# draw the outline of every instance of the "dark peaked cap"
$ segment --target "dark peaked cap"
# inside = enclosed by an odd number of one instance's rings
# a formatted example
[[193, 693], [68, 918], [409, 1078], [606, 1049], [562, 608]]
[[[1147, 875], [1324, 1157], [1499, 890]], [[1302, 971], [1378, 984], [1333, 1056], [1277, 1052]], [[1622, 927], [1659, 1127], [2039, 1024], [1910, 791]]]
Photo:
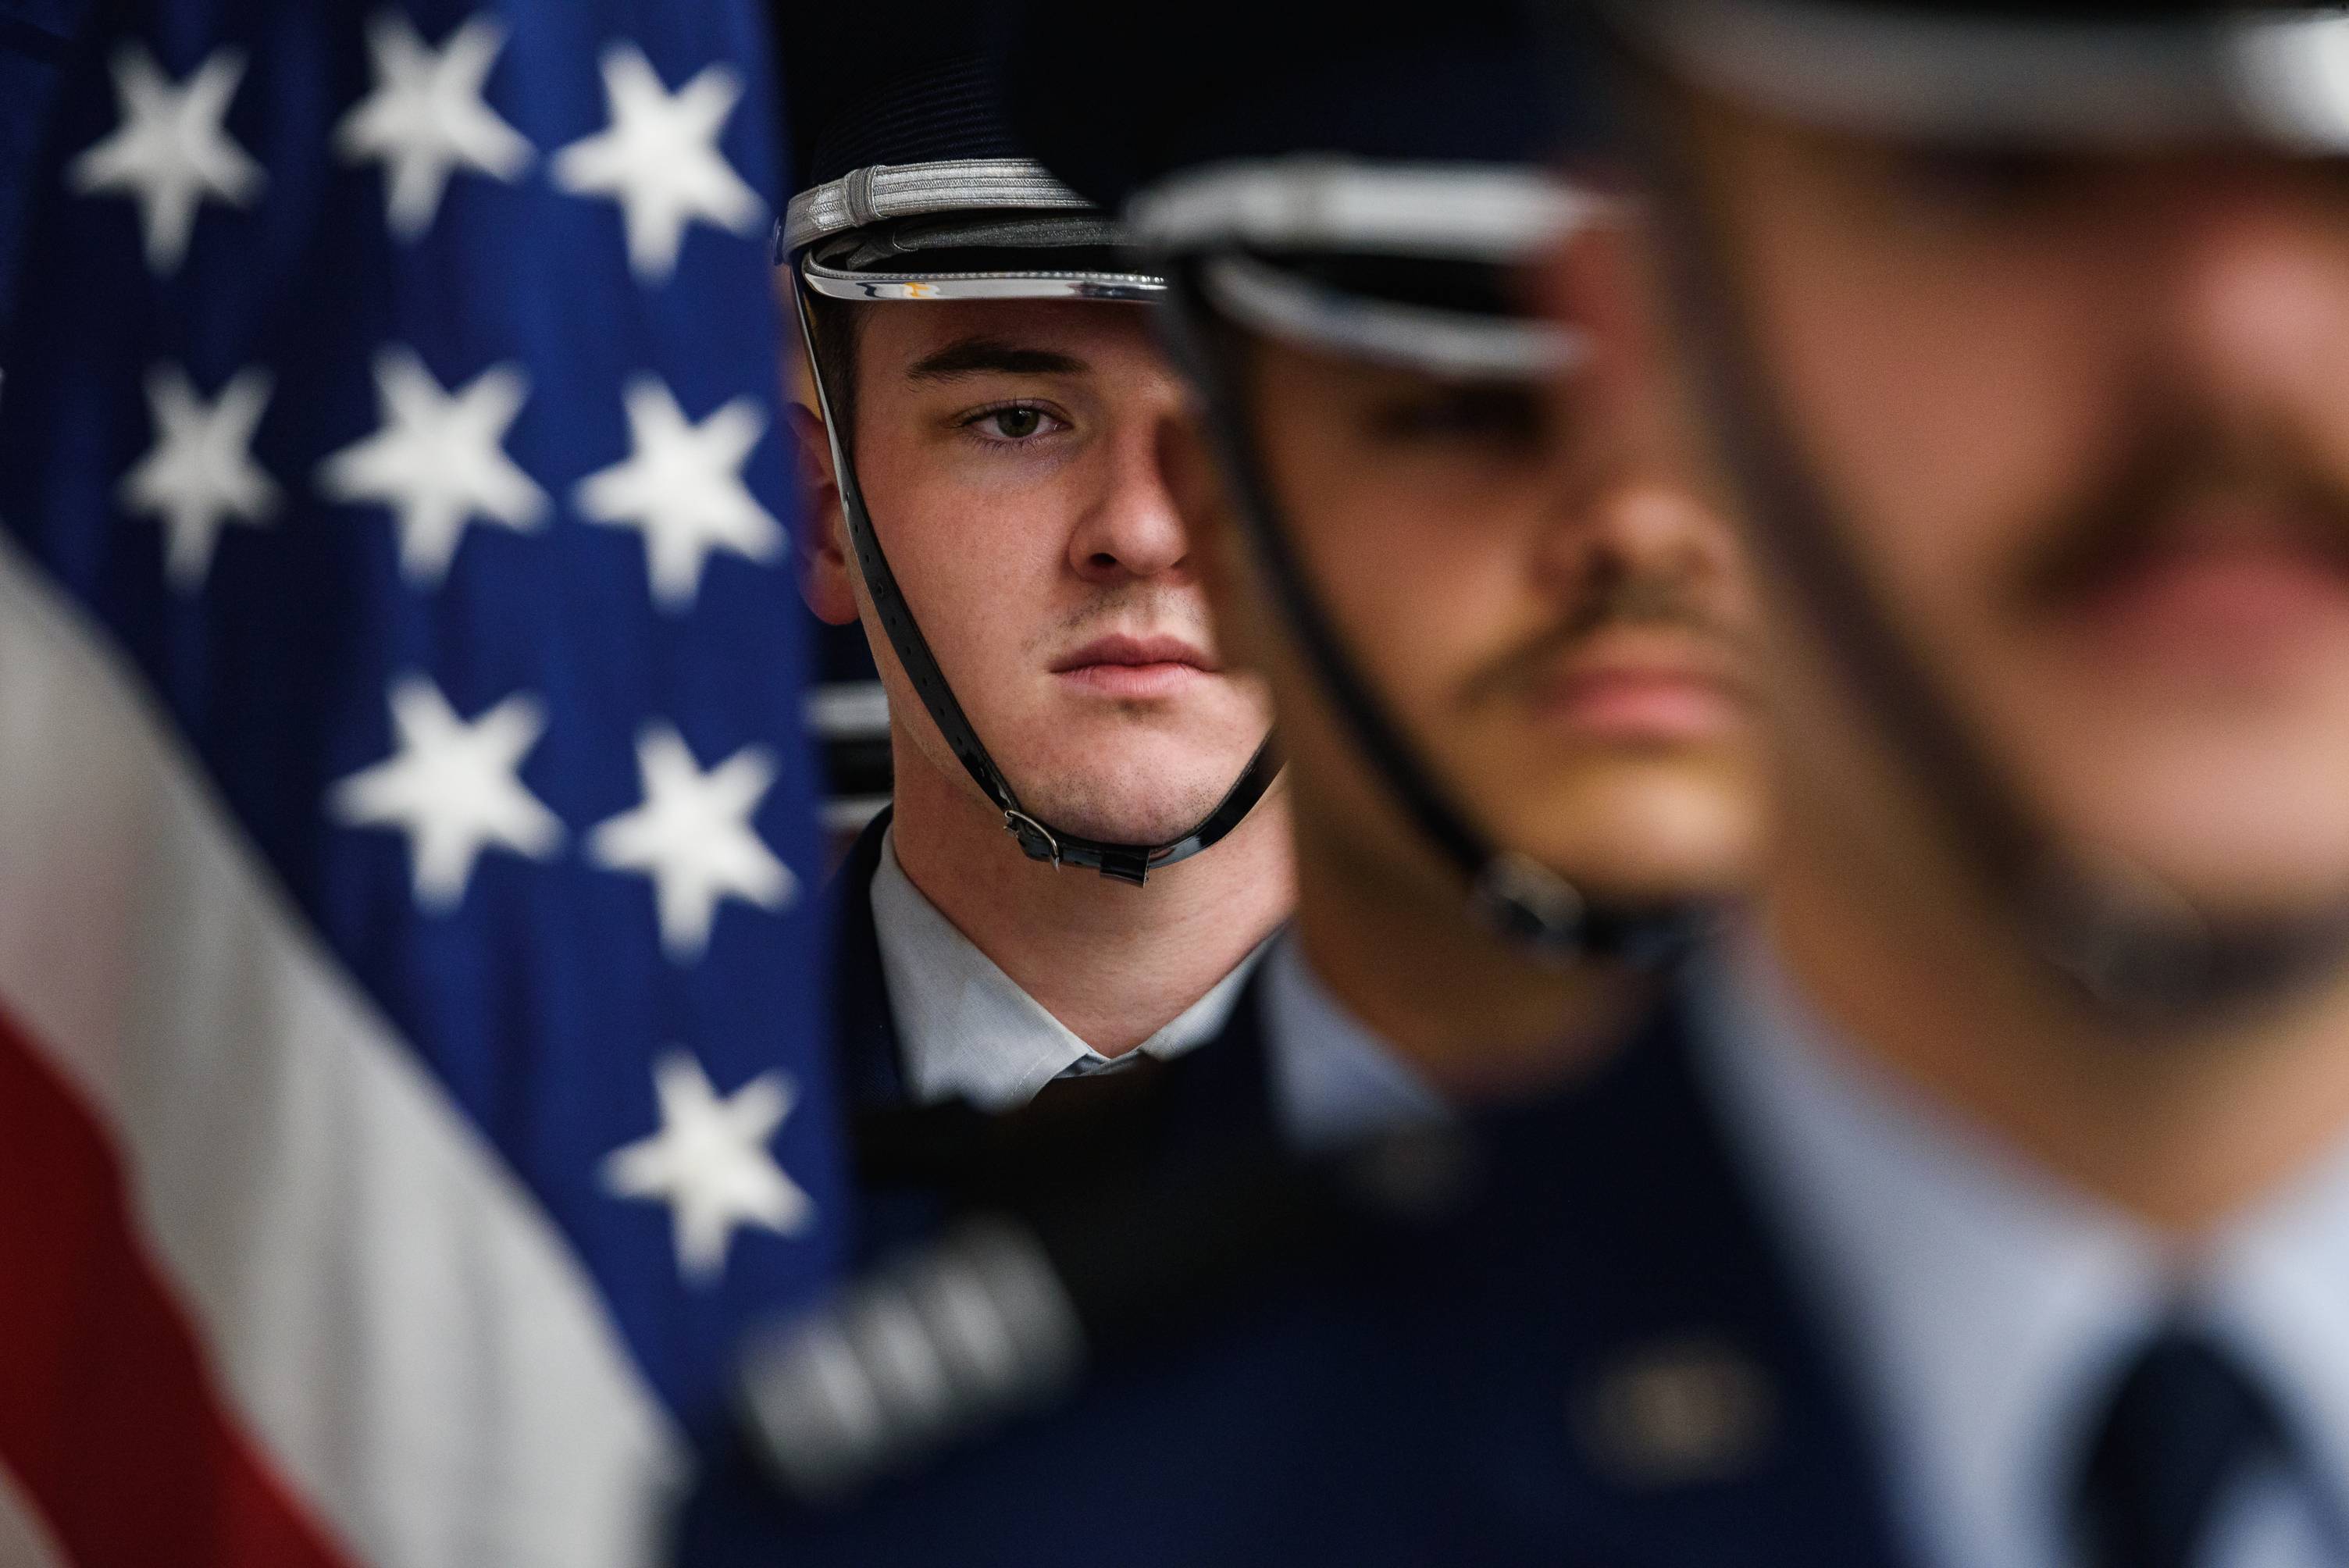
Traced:
[[1118, 253], [1113, 227], [1020, 152], [1002, 112], [998, 60], [1000, 26], [935, 0], [896, 0], [854, 14], [810, 8], [806, 27], [781, 39], [795, 148], [795, 192], [779, 231], [778, 260], [798, 255], [803, 279], [820, 294], [848, 299], [934, 299], [959, 290], [988, 297], [1133, 298], [1160, 287]]
[[1114, 211], [1135, 191], [1176, 170], [1226, 160], [1316, 151], [1377, 160], [1535, 164], [1588, 140], [1588, 125], [1543, 71], [1532, 31], [1516, 5], [1489, 0], [1440, 0], [1418, 9], [1197, 0], [1181, 7], [1104, 7], [1071, 26], [1066, 12], [1044, 5], [1024, 6], [1007, 46], [1003, 88], [1013, 129], [1028, 152], [1076, 191]]
[[892, 0], [887, 4], [839, 5], [780, 5], [774, 7], [792, 140], [794, 191], [826, 183], [856, 169], [876, 164], [902, 165], [947, 160], [1022, 157], [1004, 119], [992, 58], [1002, 34], [999, 11], [990, 25], [983, 6], [937, 5], [932, 0]]

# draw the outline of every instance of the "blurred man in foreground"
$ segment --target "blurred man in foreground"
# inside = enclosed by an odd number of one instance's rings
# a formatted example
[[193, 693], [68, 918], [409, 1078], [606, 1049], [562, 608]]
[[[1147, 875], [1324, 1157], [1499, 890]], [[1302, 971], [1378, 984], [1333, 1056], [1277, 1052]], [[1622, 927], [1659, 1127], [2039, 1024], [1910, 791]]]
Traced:
[[[1785, 840], [1754, 936], [1726, 965], [1711, 1053], [1727, 1115], [1754, 1165], [1769, 1223], [1793, 1237], [1806, 1324], [1854, 1377], [1837, 1420], [1867, 1432], [1896, 1558], [2017, 1568], [2340, 1563], [2349, 1552], [2349, 17], [2338, 6], [1664, 4], [1610, 6], [1662, 202], [1679, 351], [1715, 437], [1711, 449], [1785, 588]], [[1630, 281], [1564, 259], [1558, 297], [1627, 353], [1645, 340]]]
[[807, 578], [809, 601], [828, 622], [864, 621], [891, 701], [895, 807], [868, 828], [843, 871], [837, 995], [847, 1088], [863, 1110], [962, 1100], [989, 1111], [1021, 1106], [1050, 1082], [1196, 1047], [1226, 1018], [1252, 955], [1288, 909], [1291, 883], [1278, 813], [1252, 810], [1273, 777], [1261, 687], [1226, 670], [1210, 632], [1191, 535], [1169, 497], [1159, 458], [1181, 397], [1141, 308], [1164, 287], [1117, 253], [1113, 224], [1010, 149], [975, 19], [930, 5], [792, 36], [789, 65], [810, 185], [791, 205], [779, 258], [808, 334], [817, 407], [798, 411], [806, 462], [819, 487]]

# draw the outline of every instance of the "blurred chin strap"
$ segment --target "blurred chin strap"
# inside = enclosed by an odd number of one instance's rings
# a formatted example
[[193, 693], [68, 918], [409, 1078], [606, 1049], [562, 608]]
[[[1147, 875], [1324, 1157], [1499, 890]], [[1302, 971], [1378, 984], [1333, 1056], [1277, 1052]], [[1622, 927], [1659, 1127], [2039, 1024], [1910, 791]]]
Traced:
[[1247, 429], [1251, 403], [1228, 345], [1219, 341], [1199, 258], [1170, 260], [1170, 307], [1161, 316], [1175, 355], [1206, 393], [1207, 423], [1240, 504], [1241, 520], [1292, 634], [1355, 746], [1424, 839], [1455, 869], [1468, 888], [1468, 909], [1480, 923], [1546, 961], [1560, 966], [1592, 958], [1651, 965], [1663, 964], [1686, 947], [1696, 921], [1687, 909], [1627, 909], [1595, 903], [1569, 881], [1527, 856], [1495, 845], [1452, 802], [1358, 671], [1296, 556], [1257, 449]]
[[1903, 759], [1940, 820], [1955, 854], [2012, 920], [2026, 945], [2091, 1009], [2141, 1024], [2183, 1026], [2305, 985], [2349, 960], [2349, 901], [2310, 917], [2222, 924], [2127, 860], [2067, 841], [2039, 819], [1988, 753], [1879, 602], [1774, 397], [1684, 136], [1636, 87], [1626, 89], [1630, 118], [1653, 184], [1671, 300], [1698, 366], [1701, 391], [1731, 472], [1756, 521], [1759, 544], [1802, 595], [1841, 673]]
[[1278, 773], [1280, 762], [1268, 735], [1220, 802], [1189, 831], [1160, 844], [1134, 844], [1097, 840], [1051, 826], [1026, 808], [968, 719], [905, 599], [874, 528], [822, 374], [803, 284], [794, 279], [792, 291], [832, 455], [844, 521], [871, 602], [903, 669], [948, 746], [980, 790], [1002, 815], [1005, 826], [1031, 861], [1094, 870], [1111, 879], [1142, 886], [1150, 875], [1215, 845], [1247, 819]]

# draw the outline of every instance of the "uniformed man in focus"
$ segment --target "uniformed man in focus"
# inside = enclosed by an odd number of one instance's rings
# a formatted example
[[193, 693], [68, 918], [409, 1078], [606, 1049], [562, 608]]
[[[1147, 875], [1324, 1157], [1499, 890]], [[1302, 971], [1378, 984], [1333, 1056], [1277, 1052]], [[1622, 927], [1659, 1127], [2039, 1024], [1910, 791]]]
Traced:
[[1289, 908], [1291, 879], [1278, 811], [1257, 808], [1275, 775], [1261, 686], [1227, 669], [1209, 627], [1192, 533], [1173, 505], [1159, 459], [1181, 395], [1145, 319], [1163, 285], [1121, 253], [1115, 225], [1010, 146], [975, 15], [925, 4], [825, 25], [794, 17], [786, 63], [803, 179], [779, 235], [780, 275], [812, 347], [807, 402], [794, 415], [816, 490], [805, 579], [810, 603], [828, 622], [864, 622], [889, 699], [895, 801], [860, 838], [840, 875], [836, 1006], [847, 1092], [862, 1112], [960, 1101], [985, 1112], [1019, 1107], [1050, 1083], [1194, 1047], [1222, 1026], [1255, 953]]

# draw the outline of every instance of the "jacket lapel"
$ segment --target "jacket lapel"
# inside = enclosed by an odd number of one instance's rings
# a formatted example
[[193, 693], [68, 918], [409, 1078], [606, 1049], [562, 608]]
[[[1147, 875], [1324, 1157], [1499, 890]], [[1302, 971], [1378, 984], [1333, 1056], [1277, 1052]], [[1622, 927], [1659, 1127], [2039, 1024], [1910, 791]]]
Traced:
[[863, 830], [827, 891], [834, 909], [833, 1004], [835, 1061], [842, 1090], [852, 1111], [892, 1110], [907, 1103], [901, 1047], [883, 966], [870, 892], [892, 813], [886, 807]]
[[1268, 1136], [1273, 1120], [1269, 1074], [1261, 1020], [1264, 967], [1260, 963], [1245, 985], [1223, 1026], [1215, 1037], [1172, 1061], [1163, 1093], [1164, 1139], [1170, 1147]]

